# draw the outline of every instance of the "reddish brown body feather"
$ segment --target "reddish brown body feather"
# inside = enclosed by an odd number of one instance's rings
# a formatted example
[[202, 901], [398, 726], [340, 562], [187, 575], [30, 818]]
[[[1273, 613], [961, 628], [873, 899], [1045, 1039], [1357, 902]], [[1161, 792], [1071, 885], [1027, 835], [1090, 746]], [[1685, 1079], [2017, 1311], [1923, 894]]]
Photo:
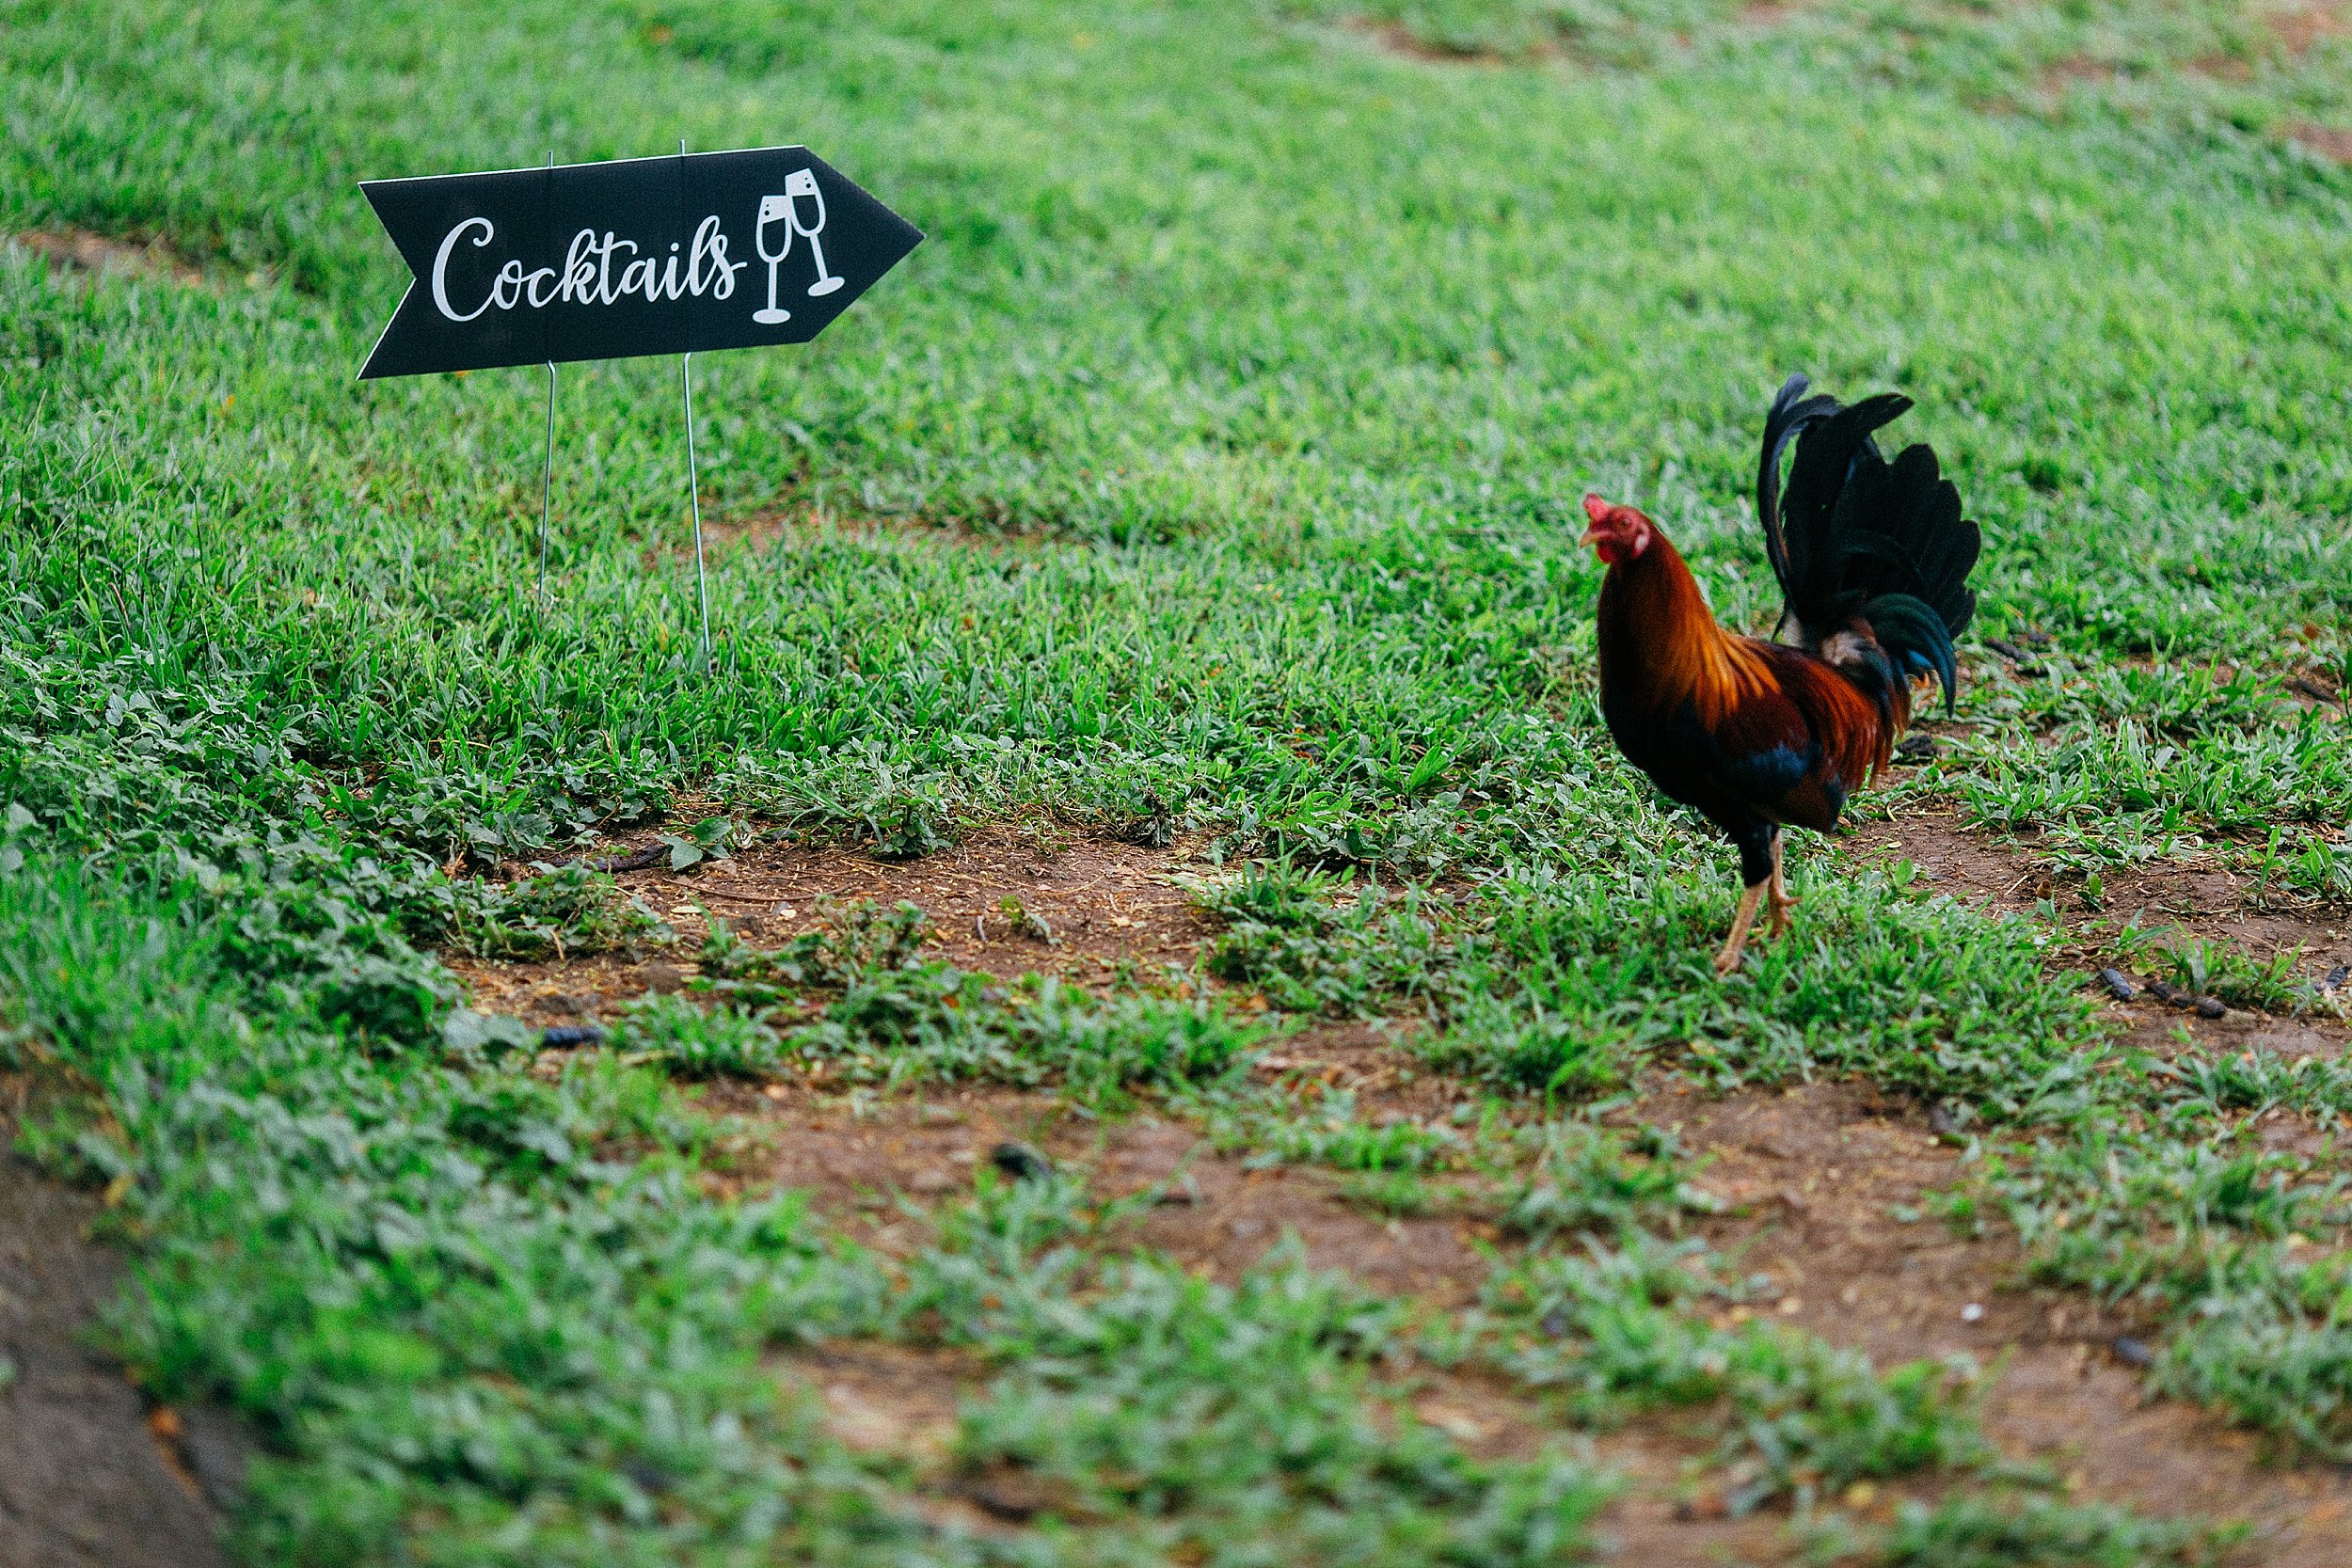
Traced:
[[[1729, 634], [1715, 621], [1682, 559], [1663, 535], [1654, 533], [1642, 553], [1609, 567], [1598, 610], [1598, 654], [1604, 709], [1621, 747], [1666, 793], [1697, 808], [1739, 837], [1738, 807], [1768, 822], [1826, 830], [1834, 824], [1848, 793], [1867, 783], [1889, 759], [1894, 739], [1908, 718], [1908, 693], [1900, 680], [1886, 682], [1875, 696], [1836, 667], [1799, 649]], [[1778, 752], [1803, 764], [1800, 776], [1763, 764]], [[1694, 723], [1705, 740], [1689, 736]]]
[[[1846, 795], [1867, 784], [1890, 760], [1893, 742], [1905, 714], [1893, 721], [1831, 664], [1797, 649], [1739, 637], [1731, 640], [1758, 652], [1772, 667], [1772, 692], [1740, 702], [1716, 731], [1728, 750], [1786, 740], [1801, 727], [1822, 746], [1821, 765], [1808, 771], [1804, 784], [1775, 809], [1757, 801], [1758, 812], [1776, 820], [1823, 831], [1833, 825]], [[1833, 777], [1840, 786], [1834, 804], [1826, 795], [1825, 786]]]

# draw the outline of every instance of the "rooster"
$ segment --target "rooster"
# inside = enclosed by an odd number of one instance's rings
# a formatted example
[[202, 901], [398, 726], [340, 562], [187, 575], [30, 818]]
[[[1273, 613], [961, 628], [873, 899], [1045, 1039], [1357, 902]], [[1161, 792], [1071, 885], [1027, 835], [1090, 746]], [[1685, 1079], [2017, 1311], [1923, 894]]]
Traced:
[[[1768, 898], [1772, 933], [1786, 931], [1791, 903], [1783, 876], [1783, 828], [1833, 829], [1850, 794], [1884, 767], [1911, 714], [1912, 682], [1935, 675], [1950, 713], [1957, 677], [1954, 643], [1976, 608], [1967, 581], [1981, 538], [1928, 445], [1912, 445], [1887, 463], [1871, 435], [1913, 406], [1909, 398], [1888, 392], [1845, 407], [1796, 373], [1780, 388], [1765, 420], [1756, 498], [1768, 557], [1785, 599], [1774, 641], [1731, 634], [1717, 624], [1681, 556], [1643, 512], [1586, 495], [1589, 528], [1582, 537], [1607, 567], [1597, 616], [1602, 715], [1621, 752], [1665, 794], [1721, 828], [1740, 849], [1743, 891], [1731, 931], [1714, 962], [1722, 974], [1737, 968], [1761, 902]], [[1782, 506], [1781, 459], [1792, 440], [1796, 444]]]

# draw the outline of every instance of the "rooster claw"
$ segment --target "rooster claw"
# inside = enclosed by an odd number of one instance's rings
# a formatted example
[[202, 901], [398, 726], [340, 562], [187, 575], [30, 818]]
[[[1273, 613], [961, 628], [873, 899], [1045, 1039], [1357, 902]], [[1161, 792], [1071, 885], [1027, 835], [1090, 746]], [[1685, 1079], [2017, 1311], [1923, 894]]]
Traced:
[[1738, 968], [1758, 908], [1766, 895], [1766, 883], [1758, 882], [1745, 890], [1740, 903], [1732, 930], [1713, 961], [1718, 975], [1727, 975]]
[[1771, 844], [1771, 874], [1765, 886], [1769, 911], [1771, 934], [1776, 938], [1786, 934], [1790, 925], [1789, 912], [1798, 902], [1787, 891], [1783, 864], [1783, 847], [1780, 835], [1776, 831]]

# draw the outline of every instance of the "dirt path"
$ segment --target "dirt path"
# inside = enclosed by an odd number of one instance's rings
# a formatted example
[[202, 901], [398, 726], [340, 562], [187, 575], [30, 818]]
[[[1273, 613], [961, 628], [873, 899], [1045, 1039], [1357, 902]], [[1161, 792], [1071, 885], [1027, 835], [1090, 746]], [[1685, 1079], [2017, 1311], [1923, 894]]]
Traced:
[[[147, 1410], [119, 1366], [83, 1345], [83, 1335], [116, 1290], [122, 1260], [87, 1237], [99, 1199], [42, 1179], [21, 1160], [0, 1151], [0, 1355], [14, 1367], [14, 1375], [0, 1391], [0, 1563], [8, 1568], [212, 1568], [225, 1561], [215, 1540], [217, 1515], [204, 1487], [225, 1496], [238, 1483], [236, 1450], [218, 1418]], [[0, 1150], [14, 1145], [16, 1122], [0, 1114]]]
[[[1901, 816], [1896, 821], [1860, 823], [1841, 844], [1848, 854], [1877, 863], [1909, 860], [1934, 891], [1995, 913], [2025, 914], [2044, 903], [2070, 932], [2069, 946], [2051, 960], [2088, 981], [2094, 967], [2113, 963], [2101, 934], [2126, 921], [2152, 931], [2230, 944], [2259, 959], [2298, 949], [2297, 978], [2314, 985], [2352, 965], [2352, 911], [2265, 895], [2225, 871], [2159, 864], [2113, 870], [2098, 908], [2085, 903], [2079, 887], [2058, 882], [2026, 851], [1969, 832], [1938, 809]], [[2299, 1017], [2280, 1017], [2233, 1007], [2221, 1019], [2206, 1019], [2164, 1004], [2145, 990], [2131, 1002], [2106, 1005], [2137, 1048], [2167, 1055], [2192, 1044], [2214, 1053], [2257, 1051], [2295, 1057], [2319, 1053], [2337, 1054], [2352, 1044], [2352, 1022], [2318, 1009]], [[2151, 964], [2132, 977], [2142, 983], [2158, 973]]]
[[[1960, 1152], [1933, 1134], [1920, 1107], [1849, 1083], [1711, 1096], [1675, 1090], [1644, 1098], [1611, 1119], [1672, 1125], [1704, 1167], [1701, 1183], [1731, 1207], [1701, 1228], [1782, 1293], [1759, 1308], [1888, 1367], [1915, 1358], [1966, 1354], [1987, 1370], [1986, 1430], [2011, 1459], [2046, 1464], [2072, 1496], [2125, 1503], [2147, 1513], [2243, 1521], [2254, 1528], [2246, 1561], [2270, 1568], [2337, 1568], [2352, 1560], [2352, 1471], [2263, 1463], [2253, 1437], [2183, 1402], [2145, 1400], [2137, 1374], [2114, 1357], [2114, 1337], [2147, 1327], [2102, 1312], [2083, 1293], [2024, 1285], [2012, 1238], [1962, 1239], [1938, 1221], [1898, 1217], [1963, 1175]], [[726, 1085], [710, 1090], [714, 1107], [762, 1121], [773, 1136], [775, 1183], [809, 1193], [818, 1209], [861, 1241], [893, 1252], [919, 1243], [926, 1231], [896, 1206], [901, 1196], [933, 1202], [965, 1189], [998, 1140], [1022, 1138], [1109, 1196], [1155, 1186], [1169, 1194], [1133, 1234], [1191, 1268], [1230, 1281], [1291, 1237], [1312, 1267], [1346, 1270], [1375, 1290], [1456, 1307], [1473, 1297], [1496, 1230], [1461, 1216], [1384, 1219], [1344, 1200], [1336, 1173], [1308, 1168], [1250, 1169], [1241, 1152], [1217, 1152], [1183, 1123], [1147, 1115], [1107, 1126], [1067, 1116], [1052, 1097], [990, 1089], [936, 1090], [871, 1101]], [[1601, 1456], [1629, 1482], [1603, 1522], [1617, 1562], [1665, 1564], [1795, 1560], [1777, 1516], [1726, 1520], [1692, 1495], [1681, 1464], [1700, 1448], [1679, 1443], [1671, 1411], [1600, 1440]], [[977, 1386], [982, 1370], [965, 1356], [836, 1345], [778, 1361], [779, 1374], [813, 1383], [851, 1445], [944, 1452], [959, 1396]], [[1463, 1435], [1474, 1450], [1520, 1451], [1561, 1428], [1527, 1400], [1496, 1386], [1440, 1384], [1424, 1417]], [[1384, 1091], [1371, 1067], [1385, 1047], [1309, 1037], [1293, 1050], [1349, 1062], [1367, 1114], [1405, 1108], [1412, 1094]], [[1931, 1487], [1887, 1488], [1864, 1512], [1888, 1518], [1905, 1495], [1932, 1495]]]
[[[2252, 1526], [2244, 1561], [2272, 1568], [2333, 1568], [2352, 1561], [2352, 1470], [2264, 1464], [2254, 1439], [2188, 1403], [2148, 1401], [2113, 1341], [2149, 1327], [2101, 1312], [2086, 1294], [2023, 1284], [2015, 1241], [1999, 1227], [1973, 1241], [1912, 1213], [1963, 1175], [1960, 1152], [1932, 1132], [1923, 1105], [1847, 1082], [1720, 1096], [1661, 1081], [1610, 1119], [1674, 1127], [1728, 1211], [1701, 1228], [1780, 1292], [1757, 1308], [1888, 1364], [1963, 1353], [1986, 1370], [1985, 1426], [2009, 1457], [2045, 1464], [2072, 1497]], [[1312, 1266], [1346, 1269], [1373, 1289], [1454, 1308], [1474, 1297], [1498, 1231], [1460, 1209], [1393, 1218], [1352, 1200], [1339, 1172], [1287, 1166], [1257, 1169], [1245, 1150], [1217, 1150], [1185, 1118], [1147, 1114], [1105, 1122], [1073, 1115], [1052, 1096], [974, 1086], [878, 1096], [720, 1082], [702, 1090], [708, 1105], [758, 1126], [768, 1156], [745, 1171], [748, 1182], [799, 1189], [849, 1235], [889, 1253], [921, 1243], [926, 1227], [907, 1211], [962, 1193], [1000, 1142], [1025, 1142], [1106, 1196], [1153, 1188], [1166, 1195], [1134, 1225], [1134, 1238], [1204, 1274], [1231, 1279], [1292, 1237]], [[644, 989], [673, 989], [691, 974], [706, 907], [770, 943], [819, 922], [818, 895], [915, 900], [939, 921], [941, 957], [1001, 974], [1056, 969], [1084, 982], [1189, 964], [1213, 929], [1171, 879], [1181, 856], [1093, 839], [1050, 845], [997, 829], [927, 861], [888, 863], [836, 850], [768, 846], [692, 877], [631, 872], [622, 879], [678, 927], [680, 946], [659, 958], [458, 965], [483, 1004], [543, 1022], [602, 1016]], [[1661, 1565], [1796, 1561], [1784, 1516], [1712, 1516], [1687, 1464], [1704, 1449], [1671, 1416], [1596, 1437], [1597, 1454], [1628, 1481], [1601, 1525], [1611, 1561]], [[845, 1441], [909, 1455], [929, 1475], [983, 1368], [960, 1355], [848, 1343], [776, 1359], [777, 1375], [814, 1387]], [[1478, 1094], [1417, 1064], [1383, 1027], [1321, 1022], [1283, 1040], [1259, 1069], [1266, 1080], [1349, 1090], [1364, 1120], [1439, 1121]], [[2131, 914], [2261, 952], [2298, 945], [2316, 973], [2352, 955], [2352, 924], [2337, 910], [2263, 907], [2228, 879], [2195, 880], [2163, 868], [2115, 882], [2105, 917]], [[1901, 855], [1963, 901], [2020, 912], [2055, 890], [2030, 884], [2024, 857], [1936, 818], [1863, 825], [1843, 847], [1868, 860]], [[2341, 1052], [2352, 1029], [2332, 1016], [2198, 1018], [2143, 998], [2113, 1008], [2136, 1040], [2177, 1050], [2182, 1033], [2207, 1049]], [[1423, 1413], [1477, 1450], [1515, 1451], [1561, 1432], [1555, 1418], [1512, 1389], [1439, 1376]], [[932, 1496], [944, 1517], [1004, 1529], [1019, 1500], [961, 1493], [941, 1479]], [[1845, 1503], [1883, 1523], [1905, 1496], [1934, 1496], [1925, 1481]], [[1009, 897], [1050, 926], [1052, 941], [1014, 930], [999, 911]], [[2089, 942], [2096, 912], [2060, 892], [2062, 917]], [[2061, 968], [2088, 961], [2070, 942]]]
[[2263, 1465], [2255, 1439], [2187, 1402], [2144, 1399], [2137, 1375], [2114, 1356], [2116, 1335], [2150, 1333], [2148, 1326], [2104, 1312], [2089, 1294], [2026, 1284], [2014, 1238], [1997, 1226], [1981, 1239], [1966, 1239], [1933, 1218], [1902, 1219], [1928, 1192], [1955, 1185], [1964, 1174], [1960, 1154], [1933, 1134], [1922, 1107], [1855, 1084], [1819, 1084], [1709, 1099], [1693, 1094], [1654, 1097], [1623, 1117], [1669, 1122], [1705, 1165], [1701, 1184], [1733, 1203], [1732, 1213], [1706, 1225], [1715, 1244], [1774, 1281], [1782, 1316], [1831, 1342], [1864, 1349], [1881, 1368], [1917, 1358], [1964, 1354], [1994, 1374], [1985, 1405], [1986, 1430], [2011, 1458], [2045, 1462], [2074, 1494], [2124, 1503], [2150, 1514], [2245, 1520], [2256, 1530], [2248, 1560], [2274, 1568], [2336, 1568], [2352, 1561], [2352, 1474], [2329, 1465]]
[[[681, 940], [678, 954], [499, 963], [446, 955], [443, 959], [472, 990], [478, 1005], [540, 1023], [609, 1016], [619, 1004], [651, 990], [674, 990], [689, 973], [713, 914], [756, 943], [772, 945], [826, 923], [822, 900], [912, 901], [926, 910], [939, 932], [928, 955], [1009, 979], [1027, 972], [1058, 973], [1086, 984], [1188, 964], [1215, 928], [1169, 876], [1180, 868], [1203, 872], [1176, 850], [1156, 850], [1109, 840], [998, 828], [976, 832], [965, 843], [917, 861], [880, 861], [858, 851], [769, 844], [682, 875], [658, 868], [619, 873], [616, 880], [675, 927]], [[1037, 923], [1022, 928], [1015, 909]]]

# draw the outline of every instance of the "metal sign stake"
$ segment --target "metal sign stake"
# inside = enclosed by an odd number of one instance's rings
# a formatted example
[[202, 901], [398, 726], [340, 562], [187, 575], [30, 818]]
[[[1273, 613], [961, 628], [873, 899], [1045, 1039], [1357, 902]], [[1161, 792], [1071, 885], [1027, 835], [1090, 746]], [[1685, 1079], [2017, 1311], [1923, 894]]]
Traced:
[[[550, 514], [552, 464], [557, 387], [555, 361], [551, 358], [547, 363], [548, 381], [546, 440], [543, 471], [542, 518], [538, 543], [537, 590], [539, 602], [543, 611], [547, 602], [546, 581]], [[555, 164], [555, 153], [551, 148], [548, 156], [548, 167], [552, 170]]]
[[538, 543], [538, 594], [543, 606], [547, 597], [546, 584], [551, 494], [552, 456], [555, 427], [557, 374], [555, 362], [549, 360], [547, 365], [548, 379], [545, 454], [543, 466], [543, 498], [541, 525]]
[[[681, 356], [683, 398], [690, 475], [690, 504], [694, 538], [698, 597], [701, 621], [702, 649], [707, 674], [712, 666], [708, 602], [703, 534], [700, 519], [698, 477], [694, 444], [691, 370], [691, 353], [690, 349]], [[678, 150], [682, 167], [687, 150], [685, 138], [680, 137]]]
[[709, 615], [703, 533], [700, 519], [698, 483], [694, 445], [691, 352], [682, 356], [683, 388], [690, 475], [690, 501], [693, 527], [698, 594], [702, 629], [702, 646], [707, 671], [711, 662]]

